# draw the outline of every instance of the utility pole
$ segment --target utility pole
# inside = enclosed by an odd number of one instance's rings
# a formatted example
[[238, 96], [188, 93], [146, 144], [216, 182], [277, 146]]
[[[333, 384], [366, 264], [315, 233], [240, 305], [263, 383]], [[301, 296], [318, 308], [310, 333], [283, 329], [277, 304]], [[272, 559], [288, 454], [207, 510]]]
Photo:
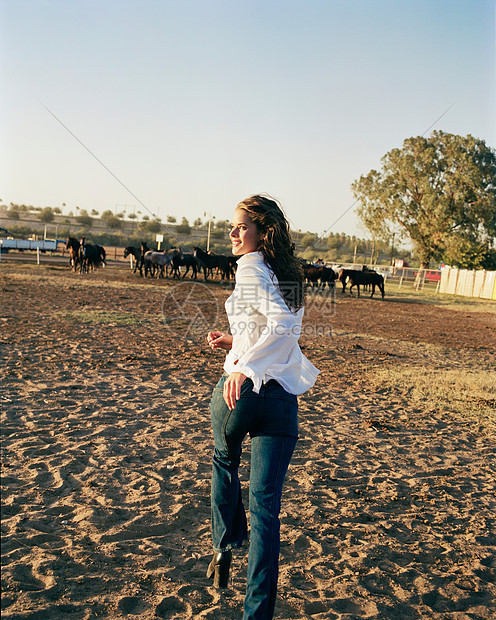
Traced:
[[208, 252], [209, 251], [210, 243], [211, 223], [211, 221], [209, 217], [208, 223], [207, 239], [207, 243], [206, 250]]
[[[211, 230], [212, 219], [215, 219], [215, 216], [211, 216], [210, 212], [208, 216], [207, 237], [207, 242], [206, 251], [208, 252], [210, 248], [210, 244]], [[204, 212], [204, 216], [208, 215], [207, 214], [208, 213]]]

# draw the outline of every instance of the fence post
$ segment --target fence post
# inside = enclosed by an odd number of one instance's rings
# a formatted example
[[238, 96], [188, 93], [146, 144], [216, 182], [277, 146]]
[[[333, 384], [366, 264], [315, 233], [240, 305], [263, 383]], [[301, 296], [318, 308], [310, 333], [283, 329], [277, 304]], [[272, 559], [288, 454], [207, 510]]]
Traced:
[[420, 268], [419, 269], [414, 283], [414, 287], [416, 291], [420, 290], [424, 287], [423, 286], [425, 279], [425, 270]]

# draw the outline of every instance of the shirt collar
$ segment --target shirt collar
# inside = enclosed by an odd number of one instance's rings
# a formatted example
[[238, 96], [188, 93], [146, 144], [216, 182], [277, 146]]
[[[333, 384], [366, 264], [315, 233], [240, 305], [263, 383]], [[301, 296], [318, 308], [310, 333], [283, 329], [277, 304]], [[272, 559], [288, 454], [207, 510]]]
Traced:
[[263, 261], [264, 263], [264, 258], [262, 252], [258, 251], [253, 251], [255, 252], [250, 252], [243, 255], [237, 261], [238, 265], [249, 260], [257, 259]]

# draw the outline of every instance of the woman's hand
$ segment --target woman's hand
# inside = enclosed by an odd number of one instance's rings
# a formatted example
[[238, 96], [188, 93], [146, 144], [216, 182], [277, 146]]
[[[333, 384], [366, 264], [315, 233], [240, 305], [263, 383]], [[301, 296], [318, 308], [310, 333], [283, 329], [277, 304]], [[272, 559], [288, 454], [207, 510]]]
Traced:
[[219, 349], [230, 350], [232, 347], [232, 343], [233, 339], [232, 335], [223, 332], [217, 331], [208, 332], [207, 339], [209, 346], [213, 349]]
[[237, 372], [233, 372], [226, 380], [224, 384], [223, 395], [225, 401], [229, 409], [232, 410], [236, 407], [236, 401], [240, 398], [241, 392], [241, 387], [243, 383], [247, 377], [243, 373]]

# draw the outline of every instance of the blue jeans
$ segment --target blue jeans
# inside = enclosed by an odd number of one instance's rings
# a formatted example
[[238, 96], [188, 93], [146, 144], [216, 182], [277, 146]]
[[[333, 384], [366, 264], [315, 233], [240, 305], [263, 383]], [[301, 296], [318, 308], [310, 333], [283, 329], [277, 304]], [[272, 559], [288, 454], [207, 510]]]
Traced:
[[251, 528], [247, 580], [247, 588], [244, 606], [244, 620], [265, 620], [273, 617], [277, 588], [280, 543], [279, 516], [283, 483], [298, 437], [298, 426], [297, 417], [298, 405], [296, 396], [288, 393], [274, 380], [262, 385], [259, 394], [252, 392], [253, 382], [247, 378], [241, 387], [241, 396], [234, 410], [230, 411], [223, 398], [223, 386], [228, 374], [224, 374], [214, 388], [210, 405], [215, 447], [214, 448], [211, 496], [212, 504], [212, 532], [214, 551], [224, 551], [240, 547], [247, 538], [247, 523], [238, 474], [243, 439], [249, 434], [251, 439], [251, 463], [249, 497], [250, 521]]

